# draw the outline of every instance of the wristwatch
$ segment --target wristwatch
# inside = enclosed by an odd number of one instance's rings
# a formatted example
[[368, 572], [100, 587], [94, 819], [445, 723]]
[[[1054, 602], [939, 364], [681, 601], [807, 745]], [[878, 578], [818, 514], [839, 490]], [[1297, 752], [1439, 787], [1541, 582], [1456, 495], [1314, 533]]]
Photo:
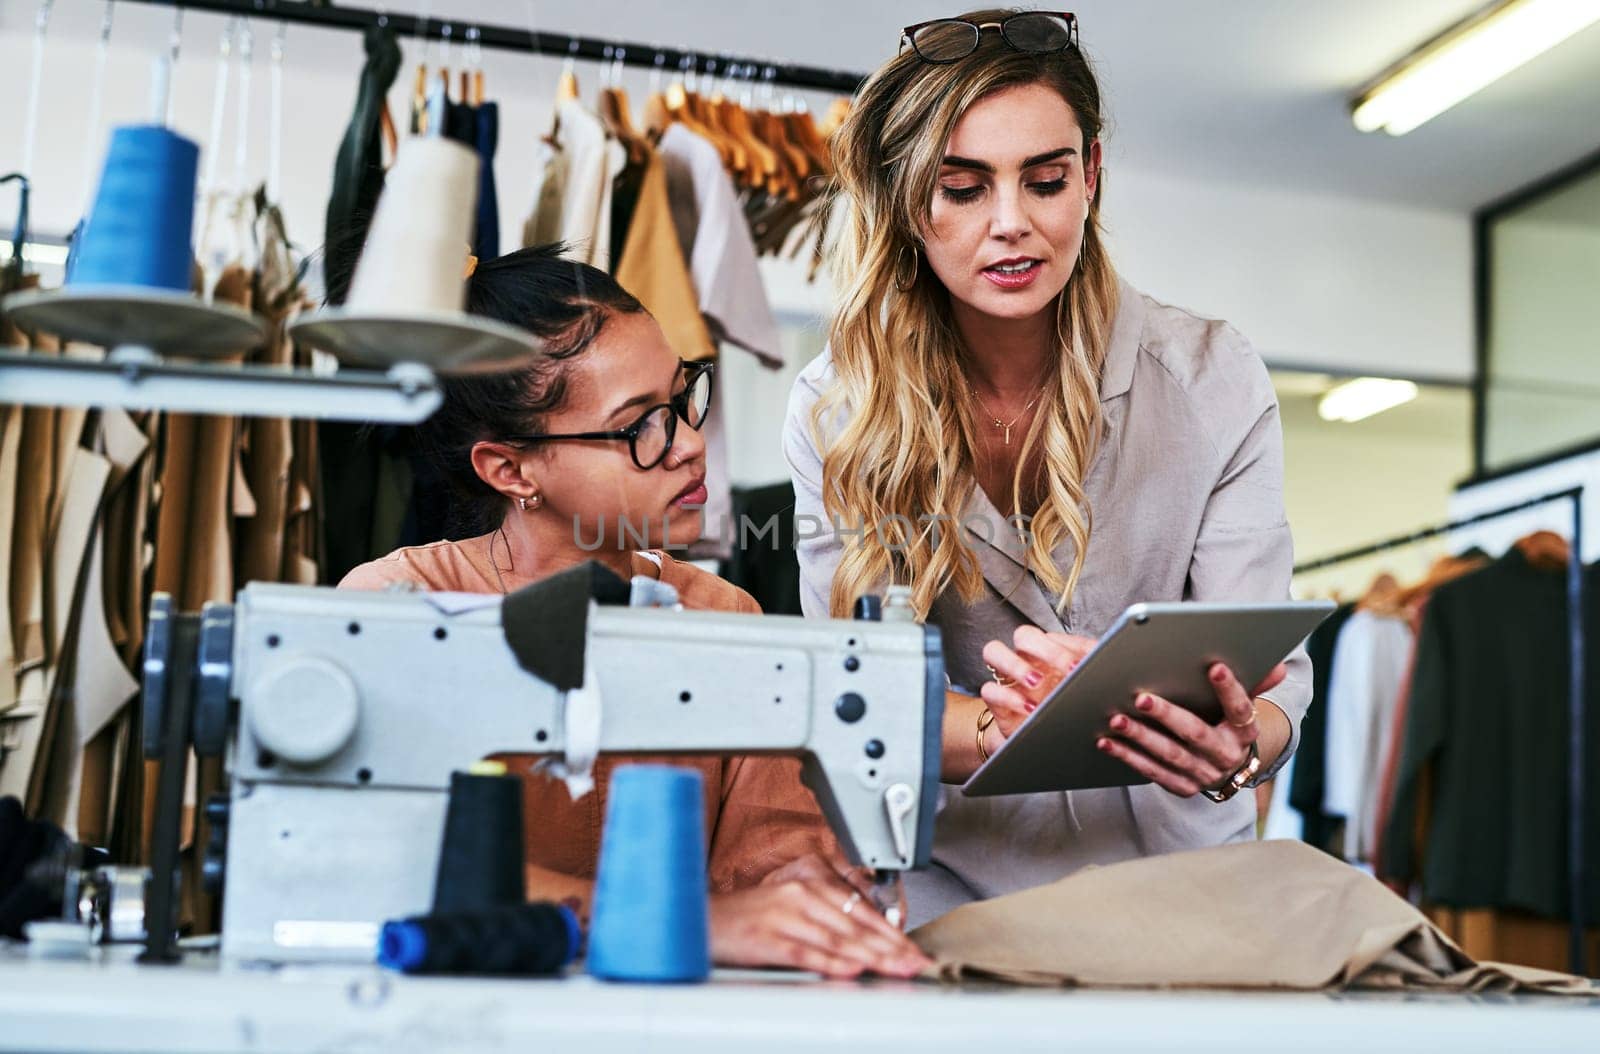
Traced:
[[1200, 792], [1211, 801], [1219, 803], [1228, 801], [1248, 785], [1261, 770], [1262, 764], [1257, 745], [1253, 742], [1249, 744], [1247, 757], [1243, 764], [1231, 774], [1217, 787], [1203, 787]]

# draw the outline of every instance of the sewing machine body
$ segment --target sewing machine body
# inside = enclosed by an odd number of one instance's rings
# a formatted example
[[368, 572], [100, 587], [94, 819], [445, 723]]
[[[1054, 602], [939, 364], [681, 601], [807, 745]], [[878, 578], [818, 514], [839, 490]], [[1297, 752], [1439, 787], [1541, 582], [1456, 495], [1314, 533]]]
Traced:
[[[222, 641], [227, 640], [229, 716], [209, 715], [202, 686], [196, 729], [225, 720], [230, 774], [222, 935], [223, 955], [245, 960], [370, 960], [378, 925], [385, 919], [423, 912], [430, 907], [451, 772], [494, 753], [561, 753], [567, 741], [565, 694], [522, 669], [505, 640], [498, 598], [360, 592], [255, 583], [239, 594], [237, 606], [207, 608], [199, 648], [200, 679], [221, 683]], [[598, 746], [604, 752], [783, 753], [803, 756], [806, 779], [844, 848], [861, 864], [890, 873], [924, 865], [929, 857], [937, 789], [944, 682], [938, 631], [912, 622], [835, 621], [597, 606], [589, 614], [588, 642], [603, 704]], [[539, 816], [524, 819], [536, 833]]]

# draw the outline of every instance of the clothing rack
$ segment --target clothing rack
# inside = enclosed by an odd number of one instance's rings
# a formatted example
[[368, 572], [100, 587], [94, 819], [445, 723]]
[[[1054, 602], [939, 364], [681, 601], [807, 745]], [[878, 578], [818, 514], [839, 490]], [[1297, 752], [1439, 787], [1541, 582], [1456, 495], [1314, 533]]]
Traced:
[[727, 76], [753, 83], [847, 94], [854, 93], [865, 78], [864, 74], [773, 62], [760, 58], [661, 47], [651, 44], [582, 37], [454, 19], [414, 16], [318, 0], [126, 0], [130, 2], [237, 16], [329, 29], [364, 30], [374, 25], [386, 26], [402, 36], [564, 58], [582, 59], [678, 72]]
[[1570, 669], [1568, 714], [1570, 723], [1568, 768], [1569, 824], [1569, 955], [1571, 972], [1588, 976], [1585, 948], [1586, 807], [1585, 782], [1585, 641], [1582, 504], [1585, 487], [1577, 486], [1303, 563], [1293, 570], [1297, 575], [1364, 558], [1537, 507], [1562, 501], [1571, 501], [1570, 555], [1567, 567], [1568, 636]]

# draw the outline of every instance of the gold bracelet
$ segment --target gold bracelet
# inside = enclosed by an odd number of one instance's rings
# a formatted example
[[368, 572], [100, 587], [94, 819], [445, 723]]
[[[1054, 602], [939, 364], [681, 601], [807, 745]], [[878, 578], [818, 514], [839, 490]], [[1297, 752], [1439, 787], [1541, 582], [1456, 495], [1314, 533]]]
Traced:
[[985, 733], [995, 720], [995, 714], [985, 706], [977, 720], [976, 746], [981, 763], [986, 763], [990, 756], [985, 747]]

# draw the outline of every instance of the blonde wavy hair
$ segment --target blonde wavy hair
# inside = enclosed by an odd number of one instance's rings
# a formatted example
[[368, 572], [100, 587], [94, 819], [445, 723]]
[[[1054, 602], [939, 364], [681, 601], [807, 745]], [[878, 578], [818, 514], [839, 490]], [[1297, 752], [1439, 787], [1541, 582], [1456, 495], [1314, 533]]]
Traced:
[[[843, 213], [829, 263], [839, 285], [839, 306], [828, 331], [837, 379], [815, 406], [811, 431], [821, 447], [824, 421], [843, 421], [843, 428], [823, 452], [824, 506], [837, 524], [868, 529], [858, 545], [847, 545], [831, 586], [830, 608], [836, 617], [846, 616], [855, 597], [889, 583], [910, 584], [916, 616], [925, 618], [936, 598], [952, 586], [969, 603], [984, 590], [977, 559], [959, 528], [943, 530], [935, 514], [957, 523], [975, 484], [976, 435], [962, 363], [966, 351], [953, 320], [948, 291], [924, 265], [907, 282], [903, 254], [920, 254], [918, 232], [928, 223], [944, 150], [958, 121], [973, 103], [1007, 88], [1041, 83], [1057, 91], [1073, 110], [1083, 133], [1083, 158], [1103, 127], [1098, 85], [1088, 62], [1076, 48], [1043, 56], [1016, 51], [987, 31], [973, 55], [949, 65], [926, 64], [909, 48], [870, 77], [832, 143], [836, 169], [831, 206]], [[1083, 487], [1102, 427], [1097, 389], [1117, 299], [1117, 281], [1098, 226], [1105, 179], [1102, 170], [1074, 273], [1057, 299], [1054, 383], [1047, 384], [1021, 445], [1011, 496], [1020, 516], [1025, 493], [1041, 499], [1028, 529], [1027, 564], [1065, 611], [1080, 576], [1092, 527]], [[1051, 554], [1063, 539], [1071, 539], [1076, 551], [1068, 574], [1057, 567]], [[976, 22], [998, 22], [1014, 11], [988, 10], [964, 16]]]

